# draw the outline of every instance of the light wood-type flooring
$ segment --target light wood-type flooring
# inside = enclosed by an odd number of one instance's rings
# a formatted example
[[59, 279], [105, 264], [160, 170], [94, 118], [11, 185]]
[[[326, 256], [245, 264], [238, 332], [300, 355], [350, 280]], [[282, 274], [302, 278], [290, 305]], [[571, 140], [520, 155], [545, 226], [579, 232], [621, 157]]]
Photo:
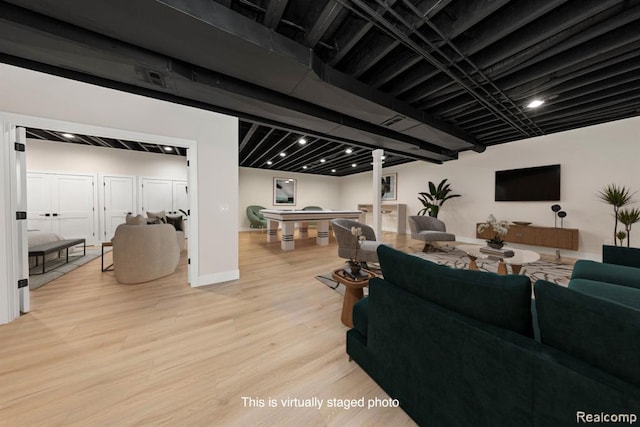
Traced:
[[[400, 408], [327, 408], [328, 399], [380, 399], [389, 398], [355, 362], [349, 362], [345, 350], [345, 328], [340, 321], [342, 297], [313, 278], [342, 265], [333, 237], [328, 247], [315, 246], [314, 238], [296, 242], [296, 251], [283, 253], [277, 243], [267, 244], [264, 232], [240, 232], [240, 280], [193, 289], [187, 285], [185, 260], [174, 275], [148, 283], [135, 285], [119, 285], [111, 272], [101, 273], [99, 258], [32, 292], [32, 311], [14, 322], [0, 326], [0, 426], [118, 426], [143, 425], [198, 426], [388, 426], [415, 425]], [[323, 408], [284, 408], [281, 399], [322, 399]], [[405, 236], [385, 233], [384, 239], [400, 249], [421, 245]], [[244, 398], [264, 399], [265, 407], [251, 407]], [[269, 399], [277, 399], [278, 407], [269, 407]]]

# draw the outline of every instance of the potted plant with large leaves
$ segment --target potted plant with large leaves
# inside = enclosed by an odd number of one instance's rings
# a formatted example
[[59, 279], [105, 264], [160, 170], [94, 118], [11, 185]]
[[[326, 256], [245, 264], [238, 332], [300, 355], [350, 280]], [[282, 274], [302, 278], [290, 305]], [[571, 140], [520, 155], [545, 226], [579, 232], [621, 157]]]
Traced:
[[418, 215], [425, 215], [428, 213], [429, 216], [437, 218], [441, 207], [447, 200], [461, 196], [458, 194], [451, 194], [452, 190], [449, 183], [447, 183], [447, 179], [443, 179], [437, 186], [429, 180], [428, 184], [429, 192], [420, 192], [418, 198], [424, 207], [418, 213]]

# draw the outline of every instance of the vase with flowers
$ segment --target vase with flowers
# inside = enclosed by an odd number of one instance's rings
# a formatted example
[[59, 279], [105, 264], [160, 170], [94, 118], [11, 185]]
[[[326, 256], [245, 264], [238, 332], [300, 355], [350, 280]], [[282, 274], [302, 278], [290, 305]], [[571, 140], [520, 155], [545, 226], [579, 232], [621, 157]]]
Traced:
[[351, 227], [351, 233], [354, 237], [354, 248], [353, 257], [346, 262], [349, 267], [347, 272], [346, 268], [344, 271], [353, 277], [359, 277], [362, 266], [362, 263], [358, 259], [358, 250], [360, 247], [361, 242], [367, 238], [363, 234], [361, 227], [357, 227], [353, 226], [355, 227]]
[[509, 227], [509, 222], [505, 220], [497, 220], [493, 214], [490, 214], [485, 223], [479, 224], [477, 229], [478, 233], [482, 233], [482, 232], [490, 227], [492, 229], [494, 236], [486, 241], [488, 246], [495, 249], [500, 249], [506, 244], [502, 237], [508, 233]]

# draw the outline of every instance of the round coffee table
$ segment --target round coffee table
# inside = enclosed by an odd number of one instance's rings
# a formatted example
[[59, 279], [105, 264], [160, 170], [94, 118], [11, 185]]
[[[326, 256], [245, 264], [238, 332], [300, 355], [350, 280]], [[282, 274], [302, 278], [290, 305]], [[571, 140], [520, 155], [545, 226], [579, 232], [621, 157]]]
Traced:
[[354, 305], [364, 297], [363, 288], [368, 286], [369, 280], [376, 277], [376, 274], [370, 271], [364, 269], [360, 270], [365, 274], [361, 278], [355, 279], [347, 276], [343, 268], [335, 270], [332, 274], [333, 280], [344, 285], [345, 286], [345, 290], [341, 320], [344, 325], [352, 328], [353, 326], [352, 314]]
[[482, 252], [480, 250], [481, 246], [475, 245], [457, 245], [456, 249], [460, 250], [466, 253], [470, 260], [469, 265], [469, 270], [479, 270], [476, 262], [477, 258], [490, 261], [498, 261], [498, 274], [508, 274], [507, 265], [511, 266], [512, 274], [520, 274], [522, 266], [531, 263], [538, 261], [541, 255], [533, 251], [509, 248], [515, 253], [512, 257], [504, 257], [499, 255]]

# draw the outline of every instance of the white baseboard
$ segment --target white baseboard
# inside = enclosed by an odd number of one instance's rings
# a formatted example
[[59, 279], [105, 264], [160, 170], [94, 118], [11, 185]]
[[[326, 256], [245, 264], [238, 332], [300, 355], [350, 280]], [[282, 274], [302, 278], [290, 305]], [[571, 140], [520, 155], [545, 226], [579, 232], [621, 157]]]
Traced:
[[211, 274], [197, 277], [197, 281], [191, 283], [191, 287], [197, 287], [210, 285], [225, 282], [239, 279], [240, 275], [238, 270], [233, 270], [224, 272]]

